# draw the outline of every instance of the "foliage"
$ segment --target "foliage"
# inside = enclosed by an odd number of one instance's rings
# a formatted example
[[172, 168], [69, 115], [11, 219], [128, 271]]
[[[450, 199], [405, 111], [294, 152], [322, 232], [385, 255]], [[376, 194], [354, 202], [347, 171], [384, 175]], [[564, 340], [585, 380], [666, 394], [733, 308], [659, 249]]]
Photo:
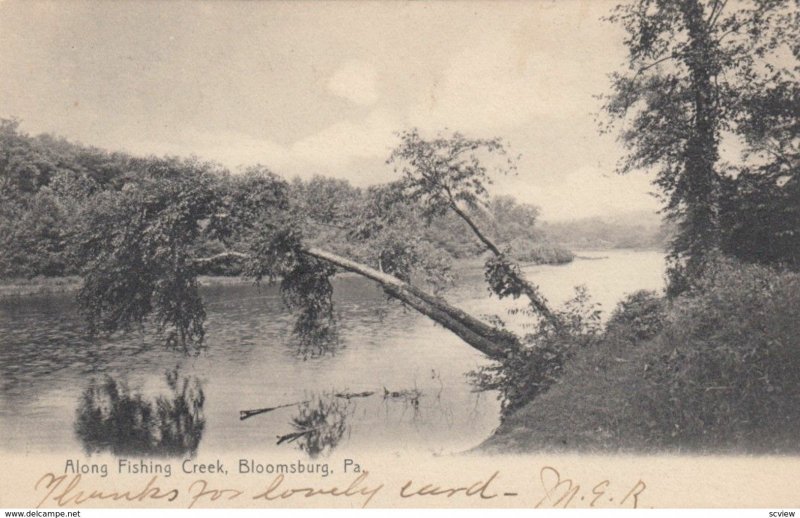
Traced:
[[719, 216], [723, 185], [723, 172], [718, 164], [721, 138], [743, 137], [748, 145], [744, 156], [764, 142], [758, 131], [770, 117], [769, 110], [760, 109], [758, 89], [769, 91], [795, 81], [797, 69], [792, 70], [790, 56], [797, 62], [798, 12], [790, 0], [762, 0], [734, 9], [726, 2], [695, 0], [672, 2], [660, 0], [637, 0], [618, 7], [609, 19], [623, 27], [627, 33], [628, 71], [612, 74], [612, 94], [607, 97], [604, 109], [612, 121], [622, 123], [621, 139], [629, 151], [620, 168], [622, 173], [637, 169], [657, 169], [656, 183], [665, 198], [665, 214], [678, 225], [671, 247], [671, 295], [687, 288], [701, 275], [707, 261], [722, 244]]
[[38, 275], [52, 276], [75, 274], [76, 270], [70, 247], [71, 235], [79, 216], [78, 206], [86, 201], [96, 187], [94, 180], [82, 171], [69, 170], [66, 163], [69, 157], [60, 156], [57, 150], [44, 145], [42, 138], [32, 139], [18, 130], [18, 121], [0, 119], [0, 277], [32, 277]]
[[740, 163], [729, 166], [730, 174], [721, 206], [722, 251], [745, 261], [787, 266], [797, 271], [800, 267], [797, 251], [800, 247], [800, 167], [800, 56], [800, 47], [797, 43], [800, 30], [800, 10], [796, 8], [792, 15], [777, 17], [774, 21], [776, 37], [788, 40], [788, 48], [783, 48], [784, 67], [769, 63], [762, 75], [751, 74], [739, 93], [742, 107], [736, 118], [736, 129], [744, 141], [744, 160]]
[[[485, 263], [485, 275], [490, 291], [501, 298], [525, 296], [538, 318], [544, 319], [552, 326], [559, 326], [558, 318], [548, 307], [537, 286], [525, 279], [519, 266], [509, 255], [507, 246], [502, 250], [481, 225], [479, 219], [469, 213], [486, 206], [488, 197], [487, 187], [491, 182], [488, 164], [499, 159], [502, 163], [495, 168], [502, 174], [516, 171], [516, 160], [508, 155], [501, 139], [469, 139], [458, 133], [448, 137], [439, 136], [429, 139], [422, 138], [416, 130], [400, 133], [401, 143], [390, 156], [388, 163], [395, 163], [396, 169], [402, 176], [403, 193], [408, 200], [417, 204], [427, 222], [447, 214], [455, 214], [463, 221], [484, 250], [491, 254]], [[535, 213], [528, 210], [527, 219], [535, 218]], [[504, 203], [495, 203], [496, 209], [501, 210]]]
[[396, 166], [396, 170], [402, 177], [404, 192], [408, 199], [420, 206], [424, 217], [429, 221], [454, 209], [460, 201], [471, 209], [486, 204], [488, 195], [487, 186], [492, 184], [486, 160], [481, 159], [487, 156], [506, 157], [505, 161], [496, 170], [501, 173], [513, 172], [516, 168], [514, 159], [509, 157], [500, 139], [470, 139], [459, 133], [448, 136], [439, 135], [430, 139], [425, 139], [415, 129], [400, 133], [401, 144], [393, 151], [387, 162]]
[[498, 256], [491, 256], [486, 260], [485, 267], [485, 279], [491, 292], [495, 294], [500, 298], [511, 297], [517, 299], [523, 292], [523, 286], [517, 281], [521, 274], [521, 270], [519, 265], [508, 258], [506, 254], [502, 254]]
[[[646, 375], [650, 389], [644, 396], [642, 406], [653, 428], [654, 439], [662, 444], [698, 445], [704, 447], [765, 445], [762, 437], [765, 427], [796, 426], [800, 420], [797, 410], [800, 399], [800, 379], [797, 375], [800, 358], [797, 335], [797, 323], [800, 319], [800, 275], [789, 273], [780, 273], [768, 267], [741, 264], [730, 260], [718, 260], [706, 274], [699, 289], [676, 300], [670, 308], [660, 340], [663, 345], [661, 355], [650, 358]], [[791, 446], [774, 444], [770, 447]]]
[[[346, 181], [317, 176], [305, 181], [297, 179], [287, 184], [259, 165], [234, 176], [220, 166], [205, 164], [207, 171], [216, 177], [215, 193], [223, 210], [210, 214], [198, 239], [192, 244], [197, 257], [214, 257], [232, 249], [244, 251], [252, 240], [261, 209], [269, 207], [273, 220], [279, 212], [287, 216], [282, 223], [272, 222], [273, 227], [292, 224], [308, 246], [322, 246], [404, 278], [421, 280], [439, 292], [454, 282], [448, 258], [473, 257], [481, 253], [481, 245], [462, 238], [469, 227], [456, 214], [448, 213], [420, 227], [421, 209], [406, 198], [402, 181], [360, 190]], [[0, 149], [4, 154], [0, 216], [0, 276], [5, 278], [78, 274], [83, 265], [75, 248], [85, 229], [83, 212], [93, 212], [93, 205], [107, 203], [108, 193], [119, 193], [123, 188], [132, 189], [146, 179], [166, 181], [184, 168], [186, 174], [192, 175], [190, 161], [171, 160], [172, 173], [166, 173], [156, 158], [139, 158], [77, 145], [48, 135], [32, 137], [21, 132], [17, 120], [1, 120]], [[524, 248], [526, 260], [563, 260], [547, 251], [538, 252], [536, 242], [540, 237], [534, 226], [537, 208], [517, 203], [511, 198], [489, 198], [487, 208], [467, 210], [498, 242], [515, 241], [517, 248]], [[196, 263], [196, 274], [243, 275], [246, 269], [243, 261], [226, 259]]]
[[591, 217], [565, 221], [547, 222], [542, 225], [540, 230], [546, 237], [547, 242], [557, 243], [571, 249], [590, 250], [624, 248], [653, 249], [666, 251], [673, 232], [668, 223], [662, 222], [659, 216], [646, 211], [637, 211], [614, 217]]
[[486, 216], [480, 221], [498, 243], [509, 243], [516, 239], [524, 239], [530, 241], [541, 241], [543, 236], [537, 225], [540, 210], [535, 206], [518, 202], [513, 196], [495, 196], [490, 198], [487, 203]]
[[19, 121], [14, 119], [0, 119], [0, 165], [0, 194], [5, 198], [16, 198], [34, 193], [40, 186], [46, 185], [56, 165], [52, 155], [35, 140], [30, 138], [19, 131]]
[[30, 136], [20, 131], [18, 120], [0, 119], [0, 278], [69, 275], [79, 272], [73, 248], [75, 230], [80, 223], [81, 209], [91, 203], [92, 196], [100, 189], [119, 189], [124, 179], [145, 162], [120, 154], [109, 154], [99, 150], [76, 145], [48, 135]]
[[[451, 286], [454, 280], [451, 263], [452, 257], [446, 251], [439, 248], [442, 239], [452, 239], [452, 236], [439, 236], [428, 227], [419, 224], [422, 217], [418, 208], [403, 196], [403, 186], [398, 181], [384, 185], [371, 186], [362, 193], [360, 201], [343, 224], [347, 230], [343, 233], [344, 246], [340, 245], [347, 255], [407, 282], [414, 280], [421, 281], [439, 292]], [[336, 249], [336, 240], [329, 240], [324, 247]]]
[[0, 220], [0, 275], [7, 277], [16, 276], [29, 278], [37, 275], [54, 276], [73, 274], [74, 270], [71, 266], [64, 225], [65, 214], [63, 208], [52, 194], [42, 192], [35, 194], [23, 204], [15, 200], [8, 200], [2, 205]]
[[205, 313], [198, 290], [196, 267], [191, 259], [191, 249], [202, 230], [201, 223], [217, 210], [217, 202], [213, 189], [214, 179], [206, 165], [168, 160], [152, 163], [151, 177], [127, 185], [120, 191], [106, 191], [98, 195], [86, 214], [78, 235], [78, 258], [83, 267], [84, 283], [79, 294], [80, 307], [92, 331], [110, 332], [129, 329], [135, 324], [141, 325], [152, 312], [160, 330], [170, 329], [168, 340], [181, 345], [202, 339]]
[[[497, 390], [501, 404], [503, 417], [507, 417], [548, 389], [561, 378], [566, 363], [582, 349], [593, 347], [601, 334], [600, 313], [597, 305], [592, 303], [585, 287], [578, 286], [574, 295], [556, 314], [562, 326], [554, 328], [549, 321], [541, 320], [533, 333], [526, 335], [524, 347], [514, 351], [510, 351], [506, 358], [487, 366], [482, 367], [467, 374], [470, 381], [480, 390]], [[530, 316], [534, 316], [532, 309], [524, 309], [524, 313]]]
[[792, 176], [779, 177], [761, 172], [743, 171], [733, 180], [729, 182], [729, 193], [721, 204], [720, 217], [722, 229], [722, 239], [721, 248], [724, 253], [748, 262], [789, 267], [795, 271], [800, 270], [800, 204], [800, 178], [796, 167]]
[[341, 231], [346, 227], [356, 213], [360, 211], [365, 200], [362, 190], [354, 187], [346, 180], [323, 177], [316, 175], [307, 181], [296, 178], [291, 182], [289, 194], [292, 206], [298, 211], [306, 215], [306, 226], [305, 233], [310, 236], [315, 232], [320, 233]]
[[333, 303], [333, 289], [330, 280], [335, 272], [333, 267], [315, 259], [306, 258], [297, 254], [297, 263], [292, 269], [287, 271], [281, 283], [281, 291], [283, 299], [289, 308], [296, 310], [297, 314], [294, 327], [294, 333], [299, 339], [299, 353], [305, 357], [314, 357], [334, 351], [338, 344], [338, 335]]
[[538, 264], [563, 264], [571, 262], [574, 258], [574, 253], [562, 247], [543, 242], [533, 242], [523, 238], [516, 238], [509, 242], [508, 247], [510, 255], [516, 260], [522, 262]]
[[666, 305], [665, 299], [652, 291], [646, 290], [640, 290], [629, 295], [618, 303], [617, 307], [612, 313], [606, 326], [606, 334], [614, 339], [627, 341], [634, 345], [653, 338], [661, 332], [664, 324]]

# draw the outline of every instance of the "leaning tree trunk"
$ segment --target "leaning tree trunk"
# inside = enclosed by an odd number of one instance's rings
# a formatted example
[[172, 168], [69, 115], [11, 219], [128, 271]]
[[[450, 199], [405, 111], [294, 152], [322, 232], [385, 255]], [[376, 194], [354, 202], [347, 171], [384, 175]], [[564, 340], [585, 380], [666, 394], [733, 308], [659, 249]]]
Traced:
[[[510, 332], [491, 326], [453, 306], [443, 299], [418, 288], [393, 276], [352, 260], [318, 248], [310, 247], [301, 250], [304, 254], [354, 273], [378, 283], [385, 292], [454, 333], [469, 345], [493, 359], [503, 359], [511, 352], [519, 349], [521, 344], [517, 336]], [[248, 254], [237, 252], [224, 252], [211, 257], [195, 259], [196, 265], [231, 258], [242, 259], [249, 258]]]
[[306, 255], [319, 259], [376, 282], [391, 296], [399, 300], [438, 323], [458, 336], [468, 344], [493, 359], [505, 358], [508, 353], [522, 346], [514, 334], [491, 326], [481, 321], [441, 299], [395, 277], [362, 264], [318, 248], [308, 248], [303, 250]]

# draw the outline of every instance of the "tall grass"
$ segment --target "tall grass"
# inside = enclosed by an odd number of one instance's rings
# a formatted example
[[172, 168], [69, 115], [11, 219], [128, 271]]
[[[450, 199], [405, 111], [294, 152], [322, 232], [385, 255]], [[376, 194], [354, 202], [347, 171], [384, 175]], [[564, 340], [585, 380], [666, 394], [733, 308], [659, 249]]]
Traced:
[[768, 267], [741, 264], [727, 260], [717, 262], [696, 292], [675, 301], [667, 315], [656, 356], [649, 358], [646, 376], [648, 389], [640, 399], [642, 411], [647, 414], [654, 443], [675, 446], [690, 446], [707, 449], [740, 447], [749, 450], [800, 449], [800, 284], [800, 275], [793, 273], [777, 273]]
[[559, 380], [508, 415], [495, 436], [486, 443], [488, 448], [611, 451], [662, 451], [774, 453], [800, 453], [800, 275], [722, 259], [713, 266], [699, 288], [668, 303], [651, 293], [639, 292], [624, 300], [613, 314], [602, 336], [589, 347], [579, 348], [564, 365]]

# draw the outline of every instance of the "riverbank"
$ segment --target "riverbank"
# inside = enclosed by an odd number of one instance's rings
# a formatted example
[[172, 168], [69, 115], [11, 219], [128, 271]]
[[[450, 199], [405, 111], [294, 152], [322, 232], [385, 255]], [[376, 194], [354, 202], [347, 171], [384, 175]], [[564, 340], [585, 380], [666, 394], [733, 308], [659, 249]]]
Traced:
[[638, 411], [637, 396], [647, 389], [646, 371], [648, 358], [660, 353], [658, 344], [652, 341], [639, 347], [623, 347], [619, 345], [583, 351], [566, 365], [562, 378], [546, 392], [507, 417], [490, 438], [478, 447], [478, 451], [493, 453], [526, 452], [550, 452], [641, 453], [653, 448], [648, 442], [646, 416]]
[[[28, 279], [24, 278], [0, 279], [0, 300], [12, 299], [18, 297], [65, 294], [77, 291], [80, 287], [82, 282], [80, 276], [48, 277], [39, 276]], [[200, 275], [198, 279], [200, 286], [207, 287], [246, 284], [251, 284], [252, 280], [236, 276], [208, 275]], [[538, 264], [567, 264], [574, 258], [569, 251], [564, 253], [550, 257], [551, 262], [543, 262], [539, 260], [524, 259], [520, 261], [522, 267]], [[454, 259], [454, 269], [467, 269], [482, 268], [484, 263], [483, 258]], [[343, 272], [336, 275], [355, 275], [347, 272]]]
[[6, 279], [0, 279], [0, 300], [27, 296], [57, 294], [73, 292], [79, 288], [81, 283], [80, 277], [76, 276], [68, 276], [64, 277], [36, 277], [29, 279], [22, 278]]
[[596, 345], [578, 351], [564, 366], [563, 374], [553, 386], [509, 415], [477, 450], [490, 453], [527, 452], [648, 453], [665, 451], [704, 454], [798, 454], [797, 430], [800, 425], [800, 351], [797, 347], [797, 335], [800, 318], [800, 274], [772, 270], [765, 267], [725, 262], [716, 265], [699, 293], [681, 296], [667, 305], [630, 303], [626, 313], [614, 319]]
[[[62, 277], [36, 277], [29, 279], [20, 278], [10, 279], [0, 279], [0, 300], [6, 300], [21, 297], [25, 297], [74, 293], [80, 288], [82, 280], [79, 276], [66, 276]], [[248, 284], [252, 284], [251, 280], [240, 277], [218, 276], [200, 276], [197, 281], [203, 287]]]

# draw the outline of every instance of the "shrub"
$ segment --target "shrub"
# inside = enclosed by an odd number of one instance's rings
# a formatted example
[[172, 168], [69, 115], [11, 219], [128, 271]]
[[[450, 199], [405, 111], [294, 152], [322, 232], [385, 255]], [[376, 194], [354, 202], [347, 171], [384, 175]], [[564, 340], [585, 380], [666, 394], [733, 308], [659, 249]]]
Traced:
[[563, 264], [571, 262], [574, 258], [574, 254], [570, 250], [544, 242], [537, 242], [524, 238], [516, 238], [509, 244], [511, 251], [511, 255], [516, 261], [540, 264]]
[[[554, 384], [562, 375], [566, 362], [582, 349], [595, 345], [601, 335], [600, 314], [597, 304], [591, 302], [585, 286], [578, 286], [575, 295], [556, 314], [561, 324], [561, 328], [555, 329], [546, 321], [541, 321], [534, 332], [526, 336], [523, 347], [511, 353], [502, 360], [467, 374], [471, 381], [480, 390], [497, 390], [501, 401], [503, 417], [508, 416]], [[529, 310], [523, 310], [529, 314], [533, 313]]]
[[800, 345], [798, 335], [800, 316], [800, 275], [776, 271], [765, 266], [743, 265], [727, 259], [715, 262], [697, 289], [676, 299], [668, 312], [660, 340], [659, 356], [650, 360], [645, 374], [650, 388], [641, 401], [653, 434], [653, 441], [665, 445], [693, 446], [710, 449], [738, 447], [774, 451], [797, 448], [796, 433], [786, 433], [785, 429], [796, 430], [800, 420]]
[[664, 324], [665, 312], [666, 307], [664, 298], [659, 296], [656, 292], [647, 290], [640, 290], [629, 295], [619, 303], [610, 317], [606, 327], [607, 338], [621, 340], [635, 344], [651, 339], [661, 332]]

